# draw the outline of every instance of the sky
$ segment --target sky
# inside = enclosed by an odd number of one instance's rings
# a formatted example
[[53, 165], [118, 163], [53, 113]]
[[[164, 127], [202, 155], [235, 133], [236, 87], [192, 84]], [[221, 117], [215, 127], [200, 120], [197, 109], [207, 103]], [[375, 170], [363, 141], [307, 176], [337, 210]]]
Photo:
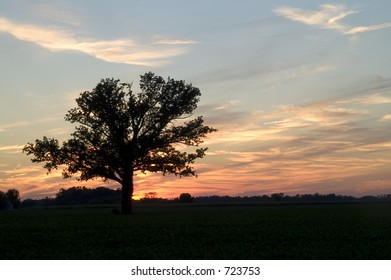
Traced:
[[0, 191], [17, 188], [23, 198], [53, 197], [60, 188], [76, 186], [93, 186], [120, 187], [114, 182], [105, 183], [98, 179], [90, 182], [79, 182], [74, 179], [62, 179], [61, 170], [47, 175], [41, 164], [35, 164], [21, 151], [24, 145], [46, 136], [64, 140], [69, 139], [74, 126], [63, 119], [67, 111], [76, 106], [75, 100], [81, 92], [92, 89], [102, 78], [112, 77], [137, 85], [141, 74], [151, 71], [160, 76], [183, 80], [199, 88], [202, 95], [195, 115], [203, 115], [205, 124], [220, 130], [208, 136], [203, 145], [209, 147], [206, 157], [198, 160], [194, 166], [199, 177], [182, 178], [157, 174], [138, 175], [135, 179], [135, 197], [141, 197], [148, 192], [157, 192], [159, 197], [173, 198], [186, 191], [194, 196], [205, 195], [251, 196], [282, 192], [289, 195], [312, 193], [364, 196], [391, 193], [391, 15], [391, 2], [386, 0], [326, 2], [277, 0], [273, 1], [181, 0], [45, 1], [0, 1]]

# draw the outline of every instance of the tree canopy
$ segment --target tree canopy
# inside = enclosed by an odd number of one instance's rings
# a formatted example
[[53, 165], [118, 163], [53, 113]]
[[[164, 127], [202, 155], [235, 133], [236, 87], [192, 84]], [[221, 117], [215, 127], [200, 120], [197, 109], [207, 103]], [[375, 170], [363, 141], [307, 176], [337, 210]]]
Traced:
[[[66, 121], [79, 124], [71, 134], [72, 138], [60, 144], [57, 139], [45, 137], [41, 140], [37, 139], [34, 143], [28, 143], [23, 150], [28, 155], [33, 155], [32, 162], [44, 162], [44, 168], [49, 172], [63, 165], [63, 177], [67, 178], [77, 174], [79, 180], [87, 180], [100, 177], [106, 180], [114, 180], [122, 185], [122, 213], [131, 213], [131, 199], [133, 192], [133, 175], [138, 172], [160, 172], [164, 174], [173, 174], [181, 176], [195, 176], [195, 171], [192, 165], [197, 158], [201, 158], [205, 155], [206, 147], [199, 147], [206, 135], [217, 130], [204, 124], [202, 116], [193, 117], [193, 113], [200, 99], [201, 91], [182, 80], [175, 80], [171, 78], [165, 79], [150, 72], [140, 76], [140, 92], [135, 94], [132, 90], [132, 83], [122, 83], [115, 78], [102, 79], [92, 91], [85, 91], [76, 99], [77, 107], [70, 109], [65, 117]], [[186, 146], [196, 147], [192, 152], [187, 152], [180, 148]]]
[[8, 189], [7, 192], [0, 191], [0, 202], [2, 205], [0, 208], [1, 208], [5, 206], [5, 202], [7, 202], [11, 204], [13, 209], [16, 209], [20, 208], [21, 203], [20, 194], [18, 190], [16, 189]]

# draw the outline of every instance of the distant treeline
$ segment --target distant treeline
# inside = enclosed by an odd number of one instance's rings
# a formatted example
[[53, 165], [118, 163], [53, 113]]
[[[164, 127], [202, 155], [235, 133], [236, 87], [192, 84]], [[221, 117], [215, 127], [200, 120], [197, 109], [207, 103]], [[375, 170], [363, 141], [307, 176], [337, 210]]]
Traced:
[[90, 188], [84, 187], [72, 187], [68, 189], [61, 188], [54, 198], [47, 197], [42, 199], [27, 199], [22, 201], [22, 207], [40, 206], [63, 205], [75, 205], [98, 204], [119, 204], [120, 202], [121, 193], [120, 189], [113, 190], [105, 187]]
[[[188, 193], [182, 193], [177, 198], [171, 199], [159, 198], [155, 192], [149, 192], [141, 199], [135, 203], [145, 204], [148, 203], [198, 203], [252, 203], [275, 202], [349, 202], [372, 201], [391, 201], [391, 194], [387, 194], [375, 196], [369, 196], [357, 197], [333, 194], [308, 194], [286, 195], [283, 193], [276, 193], [269, 195], [247, 196], [205, 196], [193, 197]], [[54, 198], [47, 197], [43, 199], [27, 199], [22, 202], [22, 207], [66, 205], [75, 205], [120, 204], [121, 194], [120, 188], [115, 190], [104, 187], [93, 188], [79, 187], [72, 187], [68, 189], [61, 189]]]
[[271, 195], [249, 196], [209, 196], [195, 197], [193, 201], [200, 203], [233, 203], [237, 202], [242, 203], [271, 202], [343, 202], [376, 201], [391, 201], [391, 194], [382, 195], [376, 196], [370, 196], [356, 197], [344, 195], [330, 194], [321, 194], [317, 193], [313, 194], [299, 194], [291, 196], [289, 195], [285, 195], [282, 193], [276, 193]]

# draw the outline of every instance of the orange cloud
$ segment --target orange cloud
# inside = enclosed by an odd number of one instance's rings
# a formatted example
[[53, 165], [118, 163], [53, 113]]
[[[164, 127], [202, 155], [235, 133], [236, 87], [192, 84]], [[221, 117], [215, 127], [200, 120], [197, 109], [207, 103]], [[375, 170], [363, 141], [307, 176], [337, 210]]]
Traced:
[[391, 120], [391, 114], [386, 114], [388, 115], [384, 115], [382, 118], [382, 120]]
[[[320, 192], [358, 195], [363, 194], [377, 194], [391, 191], [391, 176], [388, 170], [391, 163], [391, 133], [387, 127], [387, 122], [375, 122], [376, 126], [368, 126], [368, 121], [373, 118], [370, 114], [371, 110], [389, 101], [383, 94], [363, 94], [357, 97], [337, 98], [301, 105], [281, 105], [270, 111], [258, 111], [240, 110], [239, 102], [227, 103], [233, 105], [220, 108], [215, 104], [200, 106], [200, 110], [205, 116], [206, 123], [220, 130], [207, 138], [204, 143], [209, 149], [206, 157], [197, 161], [195, 167], [199, 178], [182, 178], [157, 174], [136, 175], [135, 180], [135, 197], [143, 197], [145, 192], [156, 191], [160, 197], [174, 198], [184, 191], [196, 195], [258, 195], [282, 192], [290, 194]], [[5, 189], [11, 186], [18, 186], [24, 196], [40, 197], [54, 194], [62, 187], [70, 187], [76, 185], [121, 187], [114, 182], [104, 183], [99, 179], [88, 183], [62, 179], [60, 172], [47, 176], [43, 168], [28, 163], [18, 166], [16, 162], [0, 165], [0, 188]], [[7, 153], [11, 157], [24, 156], [11, 153], [20, 146], [3, 146], [1, 153]]]

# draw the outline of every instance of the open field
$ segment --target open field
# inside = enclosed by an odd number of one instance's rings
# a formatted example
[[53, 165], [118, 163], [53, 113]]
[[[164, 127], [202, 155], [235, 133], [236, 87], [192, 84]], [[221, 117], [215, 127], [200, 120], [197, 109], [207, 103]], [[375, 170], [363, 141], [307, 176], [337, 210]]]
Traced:
[[128, 216], [111, 215], [111, 208], [76, 208], [26, 209], [10, 212], [0, 212], [0, 259], [391, 259], [391, 203], [356, 203], [354, 204], [293, 204], [208, 206], [194, 205], [135, 206], [135, 214]]

